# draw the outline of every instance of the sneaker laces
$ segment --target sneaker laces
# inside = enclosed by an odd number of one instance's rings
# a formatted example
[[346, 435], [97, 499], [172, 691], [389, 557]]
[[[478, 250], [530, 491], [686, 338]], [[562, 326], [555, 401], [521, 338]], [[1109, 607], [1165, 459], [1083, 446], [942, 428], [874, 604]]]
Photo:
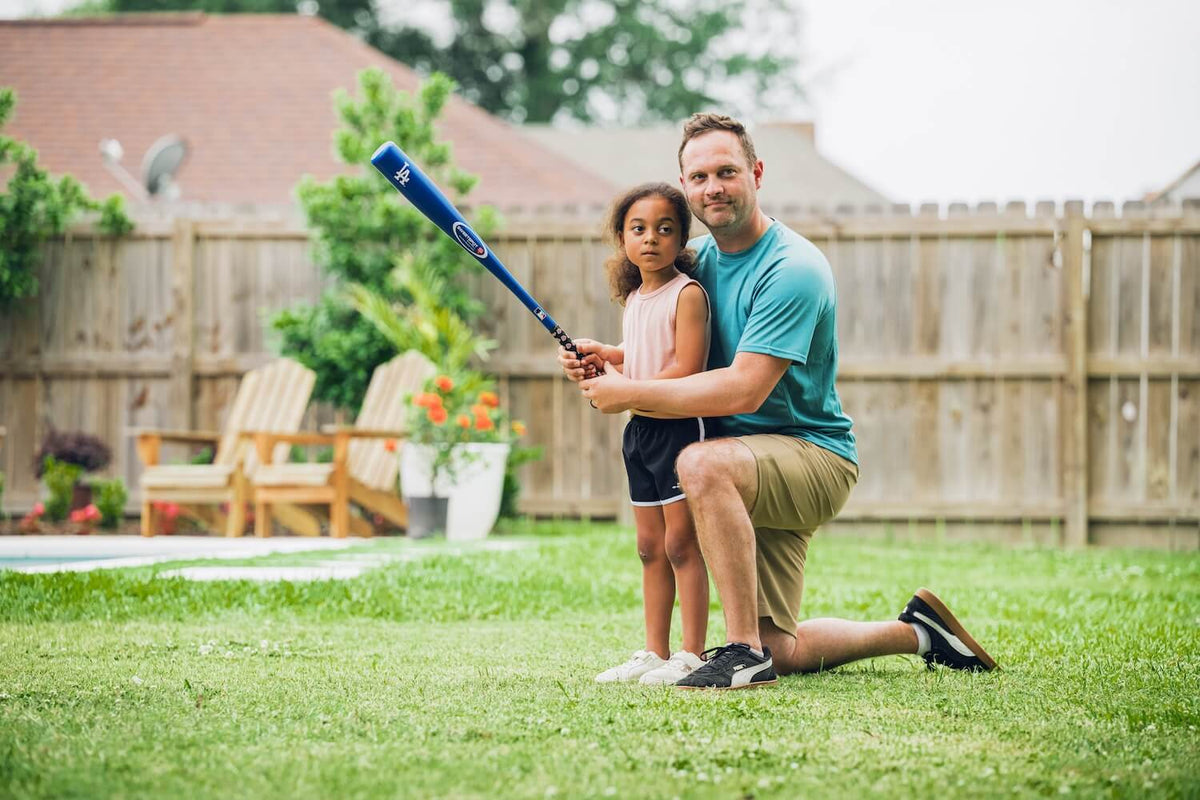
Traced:
[[729, 643], [729, 644], [717, 646], [706, 650], [700, 655], [701, 660], [705, 661], [704, 669], [712, 668], [720, 671], [724, 669], [727, 662], [737, 657], [736, 652], [738, 647], [743, 648], [749, 651], [748, 645], [737, 643]]

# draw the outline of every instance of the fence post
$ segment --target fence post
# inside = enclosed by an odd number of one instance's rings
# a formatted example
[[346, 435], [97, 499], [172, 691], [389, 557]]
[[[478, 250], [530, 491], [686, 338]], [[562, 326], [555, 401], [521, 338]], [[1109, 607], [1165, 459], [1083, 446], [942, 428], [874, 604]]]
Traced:
[[172, 262], [172, 317], [174, 324], [174, 345], [172, 350], [171, 375], [168, 393], [173, 426], [189, 431], [193, 426], [194, 342], [194, 277], [195, 221], [187, 218], [176, 218], [172, 238], [173, 255]]
[[1088, 430], [1087, 307], [1084, 268], [1084, 245], [1085, 223], [1082, 202], [1072, 201], [1065, 205], [1066, 234], [1063, 249], [1065, 319], [1064, 338], [1068, 368], [1064, 383], [1063, 411], [1064, 473], [1063, 487], [1066, 504], [1065, 534], [1064, 545], [1078, 549], [1088, 544]]

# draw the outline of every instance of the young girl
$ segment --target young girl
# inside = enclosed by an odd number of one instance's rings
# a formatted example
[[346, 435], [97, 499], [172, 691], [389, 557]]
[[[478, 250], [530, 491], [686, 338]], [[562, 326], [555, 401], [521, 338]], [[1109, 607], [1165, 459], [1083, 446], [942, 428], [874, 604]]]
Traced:
[[[624, 433], [622, 447], [636, 523], [638, 553], [642, 562], [646, 647], [635, 652], [629, 660], [596, 676], [599, 682], [640, 682], [644, 684], [672, 684], [702, 665], [708, 615], [708, 577], [685, 498], [674, 469], [676, 457], [688, 444], [705, 439], [703, 419], [658, 417], [634, 411]], [[632, 379], [677, 378], [704, 370], [709, 346], [709, 310], [707, 294], [691, 277], [695, 254], [687, 248], [691, 216], [682, 192], [664, 183], [639, 185], [616, 201], [606, 227], [617, 250], [606, 264], [613, 298], [624, 305], [623, 344], [586, 357], [585, 362], [602, 370], [605, 360]], [[682, 649], [670, 656], [669, 633], [676, 588], [679, 594], [683, 636]]]

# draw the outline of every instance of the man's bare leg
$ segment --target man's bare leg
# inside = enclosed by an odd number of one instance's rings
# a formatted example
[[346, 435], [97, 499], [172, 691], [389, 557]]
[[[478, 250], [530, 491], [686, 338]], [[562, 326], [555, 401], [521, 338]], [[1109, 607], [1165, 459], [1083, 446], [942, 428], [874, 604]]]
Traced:
[[754, 529], [747, 509], [752, 505], [757, 494], [757, 466], [752, 452], [746, 445], [733, 439], [719, 439], [690, 445], [678, 457], [676, 467], [681, 487], [687, 495], [703, 556], [715, 583], [724, 613], [727, 641], [744, 643], [757, 650], [763, 648], [758, 627], [756, 546]]
[[884, 622], [862, 622], [831, 618], [805, 620], [798, 625], [793, 636], [779, 628], [768, 618], [761, 618], [759, 622], [762, 640], [772, 651], [775, 671], [780, 675], [798, 672], [813, 672], [866, 658], [900, 654], [915, 654], [918, 649], [917, 635], [910, 624], [896, 620]]

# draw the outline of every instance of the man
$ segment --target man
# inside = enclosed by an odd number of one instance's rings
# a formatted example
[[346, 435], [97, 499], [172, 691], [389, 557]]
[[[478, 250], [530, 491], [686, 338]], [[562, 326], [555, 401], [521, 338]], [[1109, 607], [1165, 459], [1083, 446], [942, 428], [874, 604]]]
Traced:
[[602, 374], [584, 380], [583, 364], [560, 349], [560, 363], [588, 400], [606, 414], [636, 409], [719, 418], [718, 438], [690, 445], [676, 460], [677, 474], [695, 520], [700, 545], [723, 605], [728, 644], [712, 650], [706, 664], [678, 683], [681, 688], [734, 689], [775, 683], [777, 674], [822, 670], [863, 658], [917, 652], [929, 663], [970, 670], [991, 670], [996, 664], [929, 589], [918, 590], [897, 620], [878, 623], [819, 618], [798, 623], [807, 545], [816, 528], [836, 516], [858, 479], [857, 453], [850, 418], [844, 414], [834, 385], [837, 371], [836, 290], [828, 261], [812, 243], [761, 212], [756, 198], [765, 170], [743, 125], [724, 115], [696, 114], [686, 123], [678, 156], [683, 188], [692, 211], [712, 233], [692, 243], [698, 253], [696, 277], [712, 298], [712, 342], [707, 371], [675, 380], [630, 381], [597, 358], [606, 345], [577, 339], [581, 354]]

